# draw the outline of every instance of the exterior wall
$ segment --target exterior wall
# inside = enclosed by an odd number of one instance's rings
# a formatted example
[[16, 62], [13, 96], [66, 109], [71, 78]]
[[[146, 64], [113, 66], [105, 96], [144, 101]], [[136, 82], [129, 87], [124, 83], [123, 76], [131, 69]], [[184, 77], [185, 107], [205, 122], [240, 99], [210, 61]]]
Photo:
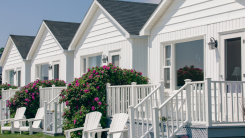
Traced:
[[148, 39], [132, 39], [133, 43], [132, 50], [132, 58], [133, 56], [132, 61], [133, 59], [132, 63], [133, 69], [136, 69], [134, 70], [139, 71], [143, 73], [143, 76], [148, 76], [147, 72], [148, 58], [147, 59], [148, 55], [148, 49], [147, 51], [148, 45]]
[[[19, 52], [14, 43], [12, 43], [7, 56], [2, 67], [2, 83], [6, 83], [7, 80], [6, 79], [7, 75], [6, 77], [6, 71], [11, 70], [17, 71], [15, 70], [20, 69], [21, 71], [21, 86], [23, 86], [29, 83], [28, 78], [29, 80], [29, 77], [25, 75], [25, 70], [26, 68], [25, 63], [22, 58]], [[17, 75], [14, 75], [14, 85], [18, 86], [17, 85]]]
[[66, 76], [65, 76], [66, 78], [65, 79], [67, 83], [69, 83], [73, 81], [74, 81], [74, 52], [72, 51], [70, 52], [66, 52], [65, 54], [66, 60], [65, 58], [66, 62], [65, 61], [66, 65], [66, 69], [65, 67], [66, 71], [64, 72], [66, 72]]
[[[66, 75], [67, 75], [66, 72], [72, 69], [72, 70], [74, 69], [70, 66], [67, 66], [66, 63], [67, 61], [66, 56], [63, 52], [63, 50], [48, 30], [46, 29], [39, 43], [37, 49], [36, 47], [35, 53], [31, 61], [31, 82], [35, 81], [36, 77], [36, 65], [45, 64], [53, 65], [55, 61], [56, 62], [59, 62], [60, 70], [59, 75], [59, 79], [63, 80], [69, 83], [70, 79], [68, 82]], [[49, 70], [49, 78], [50, 80], [53, 79], [53, 67], [52, 70]]]
[[217, 32], [222, 32], [234, 30], [241, 29], [245, 27], [245, 19], [243, 14], [245, 10], [245, 1], [224, 0], [220, 1], [198, 0], [193, 1], [191, 0], [175, 0], [164, 15], [163, 15], [155, 26], [151, 31], [149, 50], [150, 50], [149, 71], [150, 79], [153, 83], [157, 83], [161, 78], [160, 72], [161, 66], [160, 59], [164, 56], [160, 54], [161, 47], [160, 49], [161, 42], [173, 41], [183, 39], [187, 39], [189, 38], [203, 35], [205, 39], [204, 38], [205, 58], [205, 70], [206, 77], [210, 77], [214, 80], [219, 80], [219, 63], [216, 59], [219, 55], [219, 50], [209, 50], [207, 44], [210, 40], [210, 37], [214, 37], [215, 39], [219, 41], [219, 33]]

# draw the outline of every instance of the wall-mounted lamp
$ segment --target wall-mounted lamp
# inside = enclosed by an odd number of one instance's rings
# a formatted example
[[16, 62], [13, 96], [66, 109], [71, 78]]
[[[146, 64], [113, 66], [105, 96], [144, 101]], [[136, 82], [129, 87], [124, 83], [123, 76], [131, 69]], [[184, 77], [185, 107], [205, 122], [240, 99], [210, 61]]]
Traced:
[[52, 65], [49, 65], [48, 68], [50, 71], [52, 69]]
[[102, 60], [104, 64], [105, 63], [108, 61], [108, 56], [104, 55], [103, 56]]
[[13, 75], [16, 75], [16, 71], [13, 71]]
[[210, 39], [210, 42], [208, 43], [210, 51], [211, 50], [212, 50], [218, 47], [216, 46], [218, 45], [217, 42], [218, 44], [217, 40], [215, 40], [212, 36]]

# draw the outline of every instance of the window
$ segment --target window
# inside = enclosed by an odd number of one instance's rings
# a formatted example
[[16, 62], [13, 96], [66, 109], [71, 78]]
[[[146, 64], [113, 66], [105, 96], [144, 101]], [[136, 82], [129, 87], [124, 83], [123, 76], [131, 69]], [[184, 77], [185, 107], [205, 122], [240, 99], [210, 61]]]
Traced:
[[49, 64], [44, 64], [46, 65], [41, 65], [41, 80], [48, 80], [48, 73], [49, 71], [48, 70]]
[[17, 75], [18, 86], [20, 87], [21, 85], [21, 72], [22, 71], [18, 70]]
[[59, 79], [59, 64], [55, 64], [54, 67], [54, 79]]
[[49, 69], [48, 71], [49, 64], [46, 64], [42, 65], [37, 65], [36, 68], [36, 79], [44, 80], [48, 80], [49, 78], [48, 79], [49, 73]]
[[9, 83], [10, 85], [14, 85], [14, 70], [10, 70], [12, 71], [9, 71]]
[[191, 41], [186, 42], [172, 43], [168, 45], [164, 45], [163, 50], [163, 66], [162, 70], [163, 78], [165, 82], [165, 88], [168, 89], [173, 90], [178, 89], [184, 85], [185, 83], [184, 79], [190, 79], [193, 81], [200, 81], [204, 80], [204, 41], [202, 38], [201, 40], [197, 40]]
[[163, 72], [164, 76], [165, 88], [168, 89], [170, 88], [170, 75], [171, 61], [171, 47], [172, 46], [168, 45], [167, 46], [166, 45], [164, 49], [165, 57], [163, 70], [164, 74]]
[[100, 67], [102, 64], [102, 56], [100, 55], [96, 56], [86, 57], [81, 58], [81, 75], [85, 74], [87, 72], [87, 68], [98, 67], [96, 66]]
[[112, 58], [112, 62], [115, 66], [119, 66], [119, 55], [113, 55]]

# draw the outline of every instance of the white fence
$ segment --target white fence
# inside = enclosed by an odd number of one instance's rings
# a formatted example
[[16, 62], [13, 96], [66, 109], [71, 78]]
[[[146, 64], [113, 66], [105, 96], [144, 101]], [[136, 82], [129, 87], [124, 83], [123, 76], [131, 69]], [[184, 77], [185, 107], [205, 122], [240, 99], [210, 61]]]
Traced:
[[131, 85], [126, 85], [110, 86], [109, 82], [108, 84], [107, 82], [107, 88], [106, 97], [108, 106], [107, 107], [107, 117], [112, 117], [114, 114], [119, 113], [128, 113], [128, 110], [129, 106], [134, 106], [141, 102], [153, 89], [157, 87], [157, 85], [150, 84], [148, 85], [136, 85], [135, 81], [134, 83], [133, 81]]
[[8, 107], [5, 105], [7, 105], [7, 101], [11, 99], [13, 97], [14, 97], [16, 91], [18, 91], [22, 88], [19, 87], [18, 89], [14, 89], [10, 88], [8, 90], [4, 90], [2, 87], [2, 99], [0, 101], [0, 120], [2, 120], [10, 118], [10, 111]]
[[40, 107], [43, 107], [44, 103], [44, 101], [50, 102], [52, 100], [56, 98], [54, 97], [56, 97], [60, 94], [62, 90], [67, 88], [66, 86], [62, 87], [55, 87], [55, 85], [52, 85], [52, 87], [46, 87], [42, 88], [42, 86], [39, 87], [40, 97]]

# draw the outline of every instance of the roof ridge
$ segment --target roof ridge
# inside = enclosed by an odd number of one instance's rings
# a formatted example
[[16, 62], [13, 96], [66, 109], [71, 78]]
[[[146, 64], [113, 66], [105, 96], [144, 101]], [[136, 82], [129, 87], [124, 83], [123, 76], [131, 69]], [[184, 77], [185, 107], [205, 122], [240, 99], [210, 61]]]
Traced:
[[35, 37], [35, 36], [23, 35], [16, 35], [10, 34], [10, 36], [15, 36], [28, 37]]
[[121, 2], [134, 3], [144, 4], [155, 5], [159, 5], [155, 3], [151, 3], [139, 2], [130, 1], [118, 0], [96, 0], [99, 1], [110, 1]]
[[79, 24], [81, 23], [72, 22], [60, 21], [48, 20], [42, 20], [45, 22], [52, 22], [65, 23], [74, 23]]

